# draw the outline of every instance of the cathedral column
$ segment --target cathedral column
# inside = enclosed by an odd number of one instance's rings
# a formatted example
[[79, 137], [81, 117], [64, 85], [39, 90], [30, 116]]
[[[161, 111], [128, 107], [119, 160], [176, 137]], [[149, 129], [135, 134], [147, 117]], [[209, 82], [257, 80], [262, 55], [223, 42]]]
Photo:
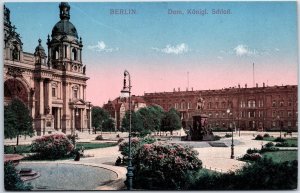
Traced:
[[78, 92], [79, 96], [79, 99], [83, 99], [84, 98], [83, 95], [83, 86], [81, 85], [79, 85], [79, 94]]
[[43, 79], [40, 79], [40, 95], [39, 102], [40, 100], [39, 105], [40, 115], [43, 115], [44, 113], [44, 84]]
[[49, 113], [50, 114], [52, 114], [52, 91], [51, 80], [49, 80], [47, 84], [49, 85], [47, 85], [48, 87], [48, 107], [50, 108]]
[[83, 99], [85, 102], [86, 98], [86, 85], [83, 85]]

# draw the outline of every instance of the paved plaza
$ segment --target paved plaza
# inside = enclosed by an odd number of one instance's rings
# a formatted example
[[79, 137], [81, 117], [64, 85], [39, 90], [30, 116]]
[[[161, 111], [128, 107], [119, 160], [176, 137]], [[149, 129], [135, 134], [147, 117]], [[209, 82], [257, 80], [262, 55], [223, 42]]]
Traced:
[[[118, 146], [87, 150], [83, 153], [87, 156], [82, 158], [78, 162], [71, 160], [63, 160], [50, 162], [38, 162], [38, 164], [30, 165], [34, 168], [43, 168], [42, 165], [47, 163], [47, 169], [43, 170], [43, 173], [50, 185], [53, 181], [62, 178], [53, 178], [51, 171], [51, 167], [58, 163], [57, 167], [61, 167], [64, 175], [68, 175], [72, 181], [65, 189], [71, 190], [74, 184], [78, 186], [78, 190], [96, 189], [105, 190], [114, 190], [123, 188], [126, 177], [126, 168], [122, 167], [114, 166], [117, 157], [122, 155], [118, 150]], [[168, 137], [162, 138], [162, 142], [167, 143], [178, 143], [192, 146], [195, 150], [199, 152], [199, 158], [202, 162], [204, 168], [215, 170], [219, 172], [224, 172], [233, 171], [242, 167], [246, 163], [235, 159], [230, 159], [231, 151], [231, 138], [221, 138], [217, 143], [223, 143], [228, 147], [213, 147], [209, 145], [209, 142], [184, 142], [175, 139], [180, 137], [177, 132], [178, 136]], [[249, 148], [259, 148], [268, 142], [264, 141], [253, 140], [257, 134], [263, 134], [266, 132], [241, 132], [241, 136], [237, 131], [234, 135], [234, 152], [235, 158], [244, 155]], [[115, 137], [118, 134], [122, 137], [127, 137], [128, 133], [108, 133], [103, 133], [104, 141], [95, 141], [95, 136], [100, 135], [98, 134], [79, 133], [79, 141], [84, 142], [96, 142], [103, 143], [109, 141], [115, 141], [119, 138]], [[30, 144], [33, 138], [22, 139], [21, 139], [19, 144]], [[5, 144], [15, 144], [15, 140], [5, 140]], [[278, 131], [275, 133], [268, 133], [272, 136], [276, 137], [280, 135]], [[61, 189], [60, 181], [54, 189]], [[27, 162], [21, 162], [20, 167], [26, 166]], [[223, 136], [227, 133], [215, 133], [215, 135]], [[293, 133], [293, 137], [297, 137], [297, 133]], [[43, 177], [38, 180], [43, 180]]]

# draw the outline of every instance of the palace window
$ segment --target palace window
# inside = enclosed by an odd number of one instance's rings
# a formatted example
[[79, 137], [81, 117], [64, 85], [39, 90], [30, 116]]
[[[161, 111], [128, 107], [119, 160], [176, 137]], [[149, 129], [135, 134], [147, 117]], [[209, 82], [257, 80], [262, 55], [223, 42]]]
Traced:
[[263, 107], [263, 100], [259, 100], [258, 103], [258, 107]]
[[284, 101], [280, 101], [280, 107], [283, 107], [284, 105]]
[[272, 105], [272, 107], [276, 107], [276, 102], [277, 101], [273, 100]]
[[273, 111], [272, 113], [272, 117], [276, 117], [276, 111]]
[[185, 109], [186, 107], [185, 102], [183, 100], [181, 103], [181, 109]]
[[224, 102], [222, 102], [222, 108], [226, 108], [226, 103]]
[[251, 118], [255, 117], [255, 111], [249, 111], [248, 113], [248, 117]]
[[218, 108], [219, 104], [219, 103], [217, 101], [215, 104], [217, 110], [219, 107]]
[[212, 103], [210, 101], [208, 104], [208, 109], [211, 109], [212, 107]]
[[248, 103], [248, 107], [255, 107], [255, 100], [249, 100]]
[[288, 113], [288, 117], [292, 117], [292, 114], [289, 110]]
[[174, 105], [175, 109], [178, 109], [179, 106], [178, 103], [175, 103], [175, 107]]
[[272, 123], [273, 128], [274, 127], [276, 127], [276, 122], [274, 120]]

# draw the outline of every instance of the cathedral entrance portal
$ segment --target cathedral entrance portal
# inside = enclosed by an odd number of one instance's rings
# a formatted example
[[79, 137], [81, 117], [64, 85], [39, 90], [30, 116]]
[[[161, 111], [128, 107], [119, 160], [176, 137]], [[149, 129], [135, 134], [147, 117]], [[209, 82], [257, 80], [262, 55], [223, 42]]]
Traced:
[[21, 81], [16, 78], [12, 78], [7, 80], [4, 82], [4, 100], [5, 104], [9, 104], [13, 98], [17, 98], [19, 99], [28, 106], [29, 104], [29, 99], [28, 101], [29, 94], [25, 86]]

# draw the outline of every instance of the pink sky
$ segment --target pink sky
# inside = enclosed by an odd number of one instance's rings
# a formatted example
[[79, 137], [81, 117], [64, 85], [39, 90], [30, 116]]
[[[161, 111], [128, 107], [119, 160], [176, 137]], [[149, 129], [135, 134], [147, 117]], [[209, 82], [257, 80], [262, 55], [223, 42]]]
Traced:
[[[144, 70], [142, 66], [138, 68], [128, 66], [127, 70], [130, 72], [132, 81], [132, 95], [143, 95], [144, 93], [155, 92], [170, 92], [179, 87], [181, 91], [185, 91], [187, 87], [187, 73], [189, 70], [189, 85], [190, 89], [197, 90], [218, 89], [236, 86], [240, 84], [243, 88], [247, 83], [248, 87], [252, 87], [253, 83], [252, 72], [252, 65], [248, 65], [248, 71], [245, 67], [241, 68], [237, 68], [234, 64], [226, 66], [225, 64], [220, 66], [216, 65], [208, 65], [204, 68], [201, 67], [187, 70], [182, 66], [170, 69], [168, 65], [148, 65]], [[123, 73], [125, 68], [125, 64], [124, 67], [111, 67], [99, 69], [93, 69], [93, 71], [88, 71], [87, 75], [91, 78], [87, 83], [87, 98], [95, 105], [101, 106], [109, 100], [112, 100], [119, 96], [123, 85]], [[274, 64], [272, 69], [267, 69], [263, 65], [255, 67], [255, 82], [262, 86], [263, 82], [270, 86], [279, 85], [297, 84], [297, 71], [286, 68], [280, 68], [279, 65]]]

